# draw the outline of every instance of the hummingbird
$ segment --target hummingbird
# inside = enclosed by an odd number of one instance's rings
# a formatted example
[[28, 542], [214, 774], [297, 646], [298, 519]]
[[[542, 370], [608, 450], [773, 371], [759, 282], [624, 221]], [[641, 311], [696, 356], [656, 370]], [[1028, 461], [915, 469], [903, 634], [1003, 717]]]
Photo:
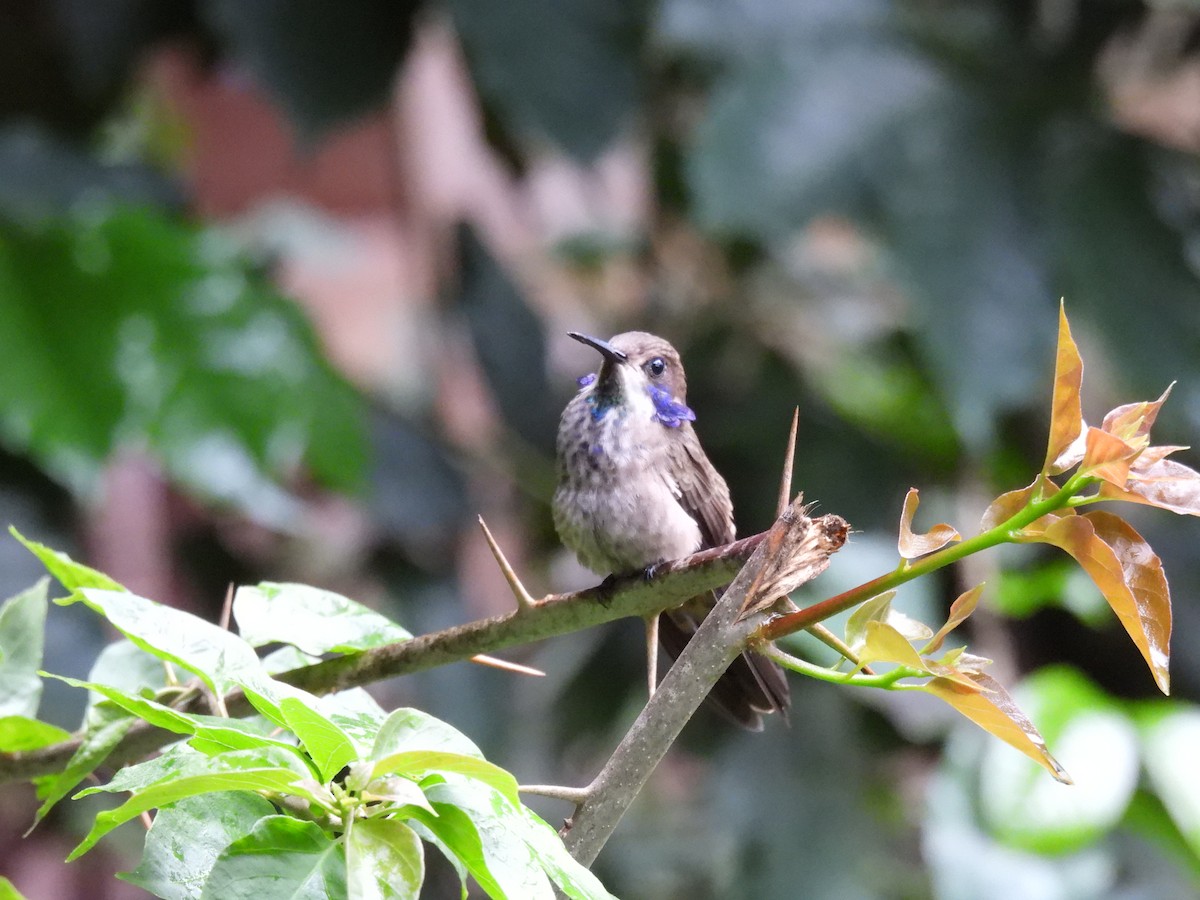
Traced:
[[[668, 341], [646, 332], [621, 333], [607, 341], [571, 331], [568, 336], [598, 351], [603, 358], [598, 372], [579, 379], [580, 389], [563, 411], [557, 438], [557, 487], [553, 500], [553, 518], [558, 535], [584, 566], [603, 576], [643, 572], [650, 578], [658, 564], [732, 542], [736, 534], [728, 485], [706, 457], [692, 424], [697, 417], [686, 401], [686, 379], [679, 354]], [[762, 730], [762, 713], [785, 712], [789, 704], [788, 683], [780, 667], [761, 655], [749, 650], [735, 660], [714, 687], [708, 699], [733, 720], [749, 730]], [[717, 599], [710, 591], [647, 623], [668, 653], [677, 658]], [[651, 689], [656, 677], [651, 664]]]

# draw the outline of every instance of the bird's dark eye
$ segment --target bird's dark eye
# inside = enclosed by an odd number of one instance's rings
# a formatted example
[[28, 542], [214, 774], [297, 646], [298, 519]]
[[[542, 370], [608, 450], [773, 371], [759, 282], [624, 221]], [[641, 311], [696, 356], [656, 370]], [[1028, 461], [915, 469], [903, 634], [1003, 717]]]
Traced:
[[655, 357], [646, 364], [646, 369], [652, 377], [658, 377], [662, 375], [666, 368], [666, 362], [660, 357]]

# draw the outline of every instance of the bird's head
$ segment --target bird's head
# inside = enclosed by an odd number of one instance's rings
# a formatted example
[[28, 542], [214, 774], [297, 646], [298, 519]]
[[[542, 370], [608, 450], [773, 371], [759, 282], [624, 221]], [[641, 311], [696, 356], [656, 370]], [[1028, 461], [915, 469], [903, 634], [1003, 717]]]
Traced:
[[620, 334], [607, 341], [570, 331], [570, 337], [597, 350], [604, 357], [599, 372], [592, 381], [581, 379], [586, 389], [590, 388], [593, 416], [600, 418], [610, 409], [629, 403], [632, 398], [649, 397], [654, 409], [653, 417], [666, 427], [677, 428], [685, 421], [695, 421], [695, 414], [686, 404], [686, 378], [678, 353], [670, 343], [660, 337], [644, 332], [628, 332]]

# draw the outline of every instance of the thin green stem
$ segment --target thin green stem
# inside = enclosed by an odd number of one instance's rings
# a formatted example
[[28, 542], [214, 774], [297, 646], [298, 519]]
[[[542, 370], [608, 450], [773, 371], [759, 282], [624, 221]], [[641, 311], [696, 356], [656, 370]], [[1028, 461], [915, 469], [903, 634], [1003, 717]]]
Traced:
[[896, 683], [904, 678], [913, 677], [928, 678], [928, 673], [902, 666], [886, 673], [869, 675], [850, 672], [843, 672], [817, 665], [787, 653], [774, 646], [770, 646], [759, 651], [782, 666], [812, 678], [834, 684], [867, 687], [889, 690], [909, 690], [920, 689], [920, 685], [905, 685]]
[[1096, 479], [1076, 473], [1062, 487], [1046, 498], [1032, 501], [1004, 522], [971, 538], [949, 546], [918, 560], [907, 562], [894, 570], [840, 594], [795, 612], [775, 618], [760, 629], [758, 639], [771, 641], [803, 629], [857, 605], [881, 593], [942, 568], [980, 551], [1015, 541], [1018, 532], [1046, 514], [1071, 505], [1076, 494]]

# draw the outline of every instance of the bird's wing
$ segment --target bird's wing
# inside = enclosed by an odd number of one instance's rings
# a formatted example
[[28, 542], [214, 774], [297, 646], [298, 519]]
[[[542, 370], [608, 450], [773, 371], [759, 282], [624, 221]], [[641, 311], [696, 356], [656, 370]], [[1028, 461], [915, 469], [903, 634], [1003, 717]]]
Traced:
[[676, 475], [679, 502], [700, 527], [703, 549], [719, 546], [732, 542], [736, 535], [729, 489], [721, 475], [715, 470], [692, 433], [673, 443], [673, 452], [682, 454], [686, 457], [670, 468]]

